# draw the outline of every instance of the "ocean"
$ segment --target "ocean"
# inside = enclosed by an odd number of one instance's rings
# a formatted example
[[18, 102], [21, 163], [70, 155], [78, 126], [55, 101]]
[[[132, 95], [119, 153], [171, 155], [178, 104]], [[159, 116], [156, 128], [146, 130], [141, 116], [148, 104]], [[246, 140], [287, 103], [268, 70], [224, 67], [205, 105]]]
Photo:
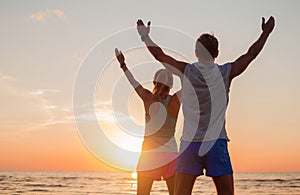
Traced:
[[[42, 171], [0, 171], [0, 194], [73, 194], [105, 194], [136, 194], [136, 180], [133, 173], [81, 172], [64, 172]], [[239, 195], [257, 194], [262, 195], [300, 195], [300, 173], [234, 173], [235, 183], [235, 192]], [[214, 186], [210, 178], [202, 176], [197, 179], [194, 187], [193, 194], [200, 194], [211, 195], [216, 194]], [[167, 188], [164, 181], [156, 181], [153, 185], [151, 195], [163, 195], [168, 194]]]

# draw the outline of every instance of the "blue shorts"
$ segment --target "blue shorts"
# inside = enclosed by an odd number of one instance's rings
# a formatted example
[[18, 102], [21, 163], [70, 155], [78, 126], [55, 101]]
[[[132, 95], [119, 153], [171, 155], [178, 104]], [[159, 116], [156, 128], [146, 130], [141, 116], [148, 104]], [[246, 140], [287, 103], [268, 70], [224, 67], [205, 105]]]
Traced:
[[198, 176], [200, 175], [204, 175], [203, 170], [206, 169], [206, 176], [214, 177], [228, 175], [233, 173], [231, 162], [227, 147], [227, 140], [223, 139], [218, 140], [206, 142], [193, 142], [181, 141], [180, 148], [180, 153], [178, 157], [175, 169], [176, 172], [194, 175]]

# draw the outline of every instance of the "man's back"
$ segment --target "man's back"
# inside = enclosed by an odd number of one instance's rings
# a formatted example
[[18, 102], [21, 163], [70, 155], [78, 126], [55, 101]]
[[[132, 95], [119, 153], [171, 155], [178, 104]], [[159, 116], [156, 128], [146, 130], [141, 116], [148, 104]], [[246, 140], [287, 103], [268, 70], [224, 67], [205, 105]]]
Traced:
[[183, 98], [182, 96], [183, 106], [184, 121], [183, 134], [181, 140], [197, 142], [202, 141], [211, 141], [219, 139], [228, 139], [225, 127], [225, 114], [228, 100], [229, 84], [229, 78], [231, 67], [230, 63], [221, 66], [217, 64], [213, 64], [209, 66], [204, 65], [199, 62], [186, 65], [183, 82]]

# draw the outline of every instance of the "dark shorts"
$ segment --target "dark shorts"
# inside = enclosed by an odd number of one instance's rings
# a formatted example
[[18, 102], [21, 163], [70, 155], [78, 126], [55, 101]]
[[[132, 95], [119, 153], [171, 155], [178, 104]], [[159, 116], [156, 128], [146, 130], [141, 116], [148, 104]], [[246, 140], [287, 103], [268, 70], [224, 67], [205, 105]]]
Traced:
[[228, 175], [233, 173], [231, 162], [227, 147], [227, 140], [223, 139], [218, 140], [206, 142], [193, 142], [181, 141], [180, 148], [180, 153], [178, 157], [175, 169], [176, 172], [194, 175], [199, 176], [199, 175], [204, 175], [204, 168], [206, 172], [206, 176], [214, 177]]

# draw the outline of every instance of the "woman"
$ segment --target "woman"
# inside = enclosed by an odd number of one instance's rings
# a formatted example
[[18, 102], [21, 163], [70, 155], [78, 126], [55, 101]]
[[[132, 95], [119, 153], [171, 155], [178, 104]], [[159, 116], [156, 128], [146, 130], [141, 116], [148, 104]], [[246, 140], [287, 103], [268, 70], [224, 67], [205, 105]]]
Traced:
[[180, 106], [180, 98], [181, 91], [179, 91], [173, 95], [168, 95], [173, 84], [173, 77], [167, 70], [163, 69], [156, 72], [153, 83], [154, 87], [152, 92], [144, 88], [141, 84], [136, 81], [126, 65], [124, 55], [116, 48], [115, 53], [121, 67], [130, 83], [134, 88], [136, 92], [143, 101], [145, 112], [145, 132], [142, 150], [137, 169], [138, 171], [137, 194], [140, 195], [150, 194], [152, 186], [154, 180], [161, 180], [162, 177], [166, 182], [170, 194], [174, 194], [174, 177], [175, 173], [174, 168], [176, 163], [177, 151], [177, 145], [174, 136], [176, 123]]

